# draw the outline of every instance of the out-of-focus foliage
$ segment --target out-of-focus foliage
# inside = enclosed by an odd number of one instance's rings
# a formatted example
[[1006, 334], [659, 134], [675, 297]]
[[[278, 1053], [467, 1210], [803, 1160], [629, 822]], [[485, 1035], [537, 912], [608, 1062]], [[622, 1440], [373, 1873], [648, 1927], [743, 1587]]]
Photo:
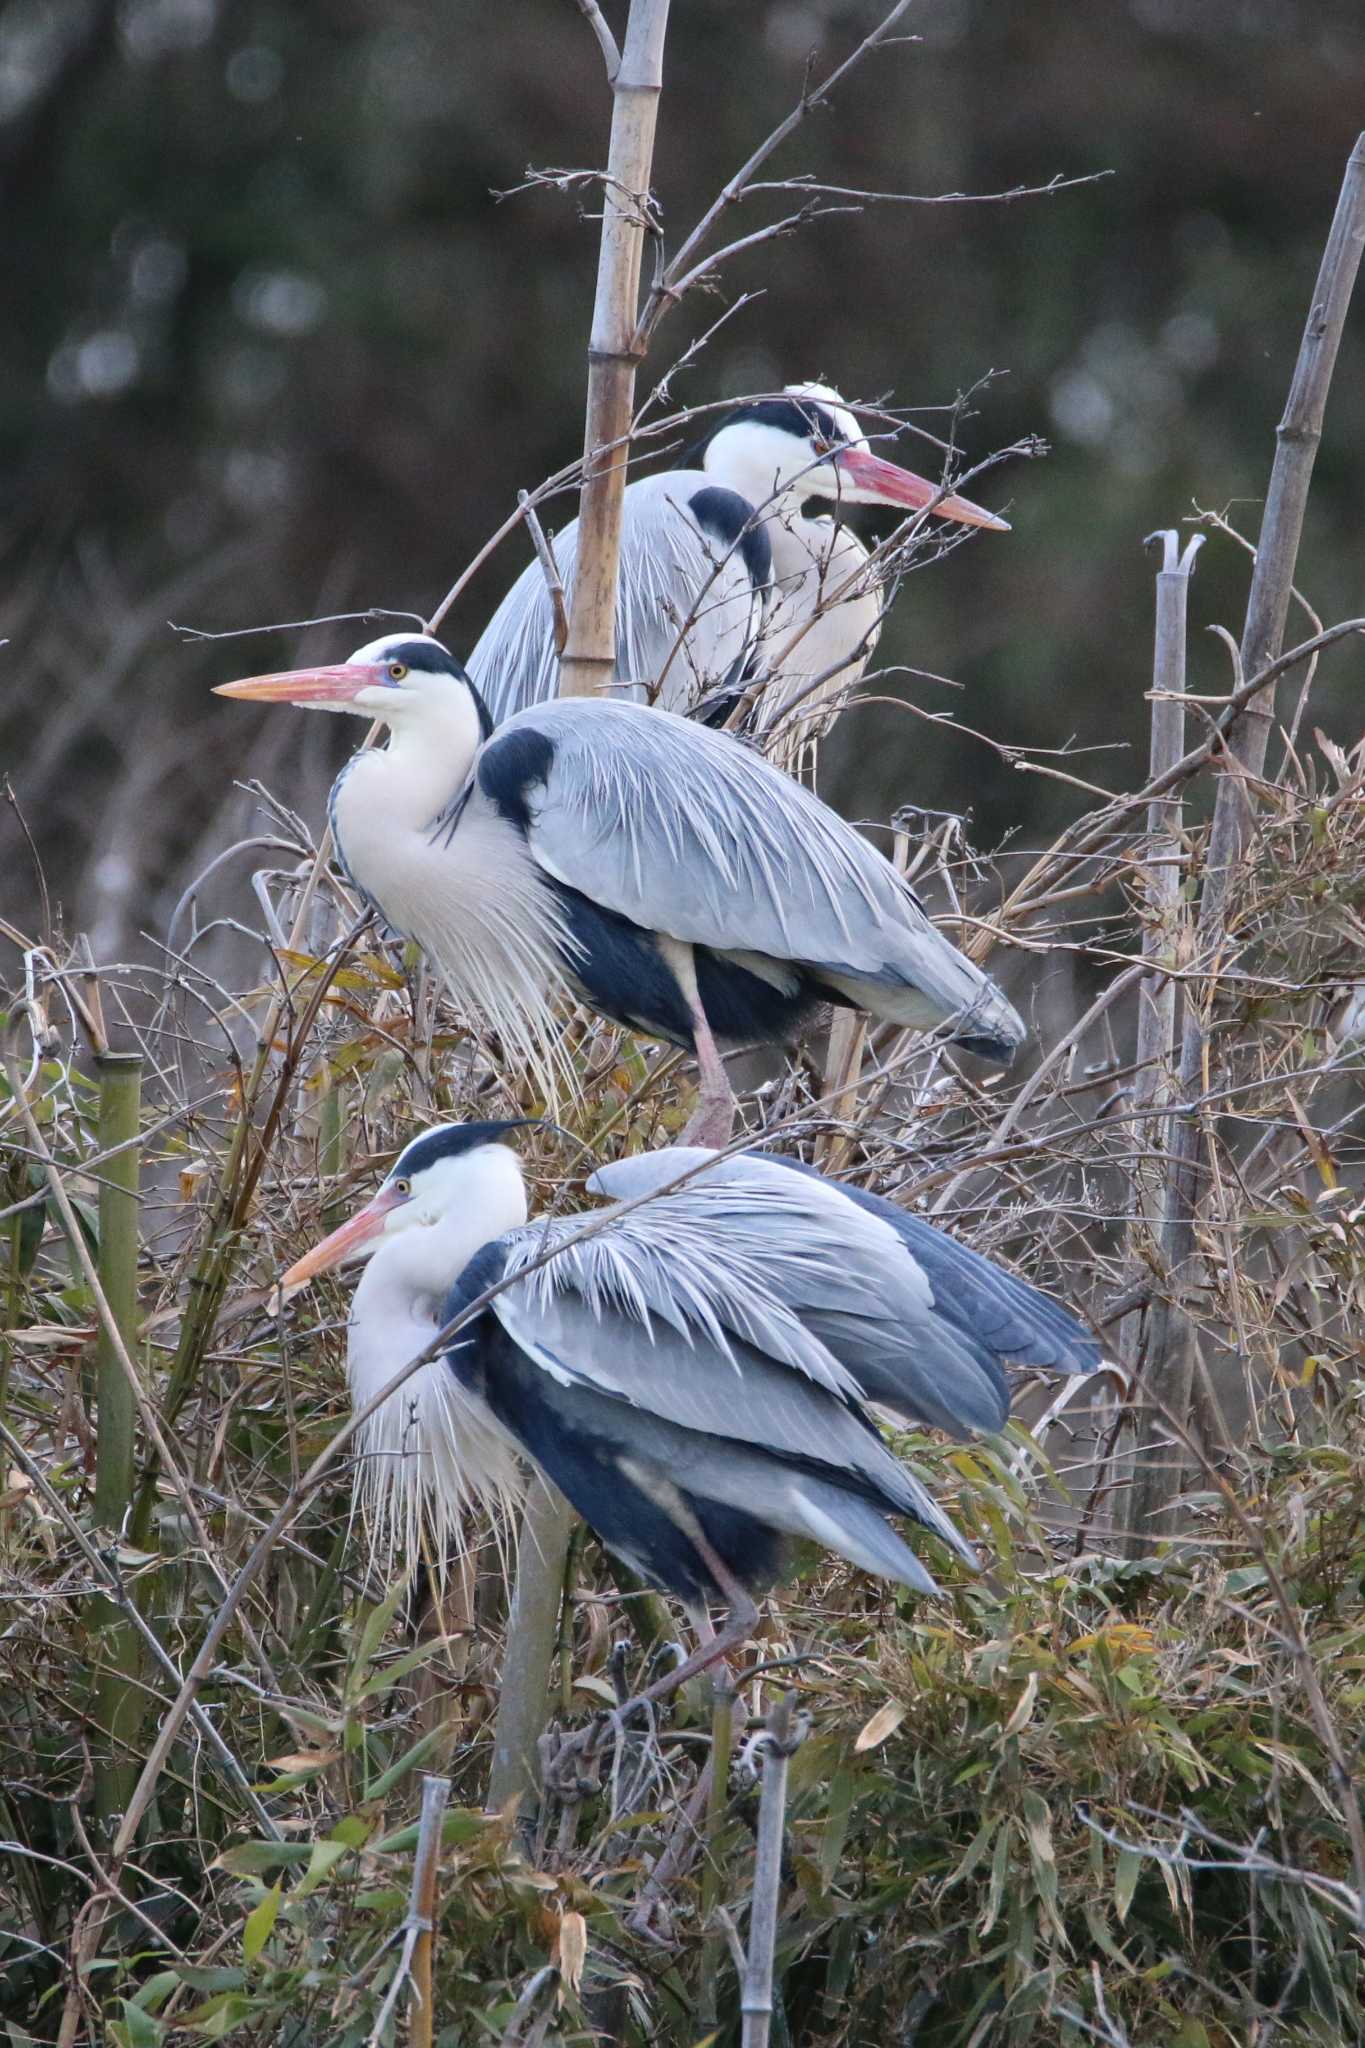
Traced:
[[[530, 165], [600, 165], [609, 113], [597, 47], [569, 0], [368, 6], [335, 0], [5, 0], [0, 4], [1, 452], [6, 477], [3, 761], [36, 814], [54, 887], [108, 949], [132, 943], [222, 791], [225, 767], [270, 768], [204, 687], [238, 668], [242, 649], [181, 649], [163, 620], [232, 628], [374, 602], [428, 609], [525, 487], [577, 454], [596, 231], [575, 198], [537, 192], [497, 202]], [[820, 373], [855, 395], [942, 406], [994, 368], [965, 437], [975, 456], [1032, 431], [1049, 436], [1055, 453], [990, 484], [1017, 524], [913, 578], [883, 641], [882, 657], [961, 680], [966, 695], [925, 679], [899, 683], [924, 708], [1032, 745], [1144, 743], [1149, 587], [1140, 538], [1200, 504], [1240, 503], [1237, 523], [1254, 533], [1277, 420], [1341, 170], [1365, 105], [1365, 23], [1354, 0], [1046, 1], [922, 0], [906, 24], [922, 40], [885, 52], [797, 135], [773, 168], [881, 190], [985, 192], [1108, 168], [1114, 176], [1077, 191], [1001, 207], [893, 207], [825, 221], [756, 253], [726, 284], [764, 294], [727, 325], [676, 395], [701, 400]], [[869, 0], [692, 0], [674, 10], [655, 181], [673, 247], [726, 176], [795, 99], [809, 52], [824, 72], [878, 16]], [[980, 842], [1057, 823], [1074, 793], [1012, 772], [986, 748], [875, 705], [855, 713], [827, 754], [827, 788], [851, 812], [882, 817], [903, 802], [974, 813]], [[1311, 598], [1328, 618], [1359, 612], [1362, 521], [1352, 468], [1365, 435], [1365, 354], [1356, 320], [1343, 347], [1305, 540]], [[1206, 549], [1195, 588], [1195, 620], [1238, 620], [1246, 564], [1227, 542]], [[455, 646], [468, 644], [525, 555], [516, 542], [481, 573], [449, 625]], [[315, 812], [341, 734], [290, 738], [286, 790]], [[658, 374], [721, 307], [706, 298], [666, 322], [648, 371]], [[1347, 699], [1355, 656], [1333, 656], [1322, 711]], [[1197, 660], [1196, 688], [1224, 687], [1224, 658], [1210, 644]], [[1118, 787], [1132, 763], [1093, 756], [1073, 766]], [[160, 737], [138, 716], [151, 695]]]

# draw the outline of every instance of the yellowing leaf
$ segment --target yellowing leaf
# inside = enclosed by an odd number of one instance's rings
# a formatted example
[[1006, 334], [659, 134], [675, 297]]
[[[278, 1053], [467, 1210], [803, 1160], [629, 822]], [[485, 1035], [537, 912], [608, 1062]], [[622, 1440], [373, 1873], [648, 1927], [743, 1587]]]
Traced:
[[1134, 1655], [1155, 1653], [1155, 1640], [1151, 1630], [1138, 1624], [1114, 1623], [1097, 1632], [1079, 1637], [1070, 1644], [1070, 1652], [1074, 1655], [1102, 1646], [1120, 1661]]
[[908, 1708], [905, 1703], [890, 1699], [870, 1717], [859, 1732], [853, 1745], [855, 1753], [863, 1753], [877, 1748], [897, 1730], [907, 1715]]
[[243, 1954], [245, 1963], [249, 1966], [257, 1960], [275, 1925], [281, 1899], [281, 1888], [278, 1882], [262, 1898], [247, 1916], [243, 1936]]

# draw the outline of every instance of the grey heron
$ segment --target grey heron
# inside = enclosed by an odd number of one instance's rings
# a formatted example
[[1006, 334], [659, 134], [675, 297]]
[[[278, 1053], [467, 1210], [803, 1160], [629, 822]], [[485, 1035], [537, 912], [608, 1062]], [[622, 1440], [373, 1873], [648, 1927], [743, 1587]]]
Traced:
[[480, 1122], [439, 1126], [408, 1142], [372, 1199], [283, 1275], [290, 1289], [350, 1260], [367, 1260], [349, 1310], [347, 1369], [353, 1403], [363, 1407], [489, 1287], [511, 1283], [375, 1411], [357, 1443], [363, 1497], [389, 1539], [413, 1547], [424, 1528], [444, 1545], [468, 1497], [505, 1491], [517, 1457], [543, 1470], [616, 1556], [689, 1609], [704, 1641], [694, 1669], [714, 1655], [706, 1609], [714, 1601], [731, 1613], [722, 1648], [742, 1639], [754, 1619], [752, 1596], [780, 1577], [792, 1538], [815, 1542], [869, 1572], [931, 1594], [936, 1582], [887, 1517], [909, 1518], [970, 1564], [975, 1555], [952, 1521], [880, 1436], [871, 1407], [962, 1437], [1003, 1428], [1011, 1408], [1007, 1364], [1084, 1374], [1100, 1363], [1100, 1348], [1067, 1311], [1028, 1284], [890, 1201], [840, 1185], [782, 1154], [671, 1147], [598, 1168], [586, 1187], [614, 1204], [585, 1236], [583, 1216], [530, 1220], [520, 1160], [508, 1141], [517, 1124]]
[[[641, 478], [626, 488], [616, 628], [617, 679], [672, 710], [688, 714], [709, 691], [776, 667], [761, 696], [761, 729], [777, 735], [767, 751], [780, 765], [795, 766], [807, 740], [859, 676], [878, 639], [883, 593], [862, 541], [831, 515], [806, 512], [809, 501], [933, 511], [939, 519], [1006, 532], [1006, 521], [873, 453], [853, 413], [829, 386], [789, 386], [784, 397], [747, 402], [722, 415], [677, 469]], [[553, 606], [541, 568], [533, 562], [512, 586], [469, 656], [468, 669], [497, 722], [558, 692]], [[577, 550], [576, 519], [554, 537], [557, 567], [571, 597]]]
[[958, 1045], [1004, 1063], [1016, 1052], [1026, 1027], [995, 984], [939, 933], [895, 867], [832, 810], [737, 739], [661, 710], [591, 698], [534, 705], [494, 729], [483, 699], [458, 662], [436, 640], [391, 633], [358, 649], [347, 662], [219, 685], [222, 695], [357, 713], [388, 725], [389, 746], [356, 754], [333, 787], [329, 810], [339, 856], [357, 888], [395, 929], [423, 946], [458, 1005], [481, 1014], [552, 1093], [558, 1057], [550, 998], [567, 987], [606, 1017], [694, 1052], [702, 1083], [692, 1139], [728, 1143], [736, 1106], [719, 1048], [789, 1041], [822, 1003], [850, 1006], [916, 1030], [943, 1027]]

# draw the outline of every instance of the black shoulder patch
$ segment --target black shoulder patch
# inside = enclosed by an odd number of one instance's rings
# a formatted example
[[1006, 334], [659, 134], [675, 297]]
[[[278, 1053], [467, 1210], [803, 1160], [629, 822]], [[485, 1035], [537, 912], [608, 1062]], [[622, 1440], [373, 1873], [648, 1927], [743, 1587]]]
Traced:
[[739, 493], [721, 486], [708, 486], [695, 493], [689, 501], [690, 509], [700, 528], [728, 550], [737, 546], [755, 592], [766, 589], [772, 578], [771, 544], [765, 523], [760, 519], [751, 503]]
[[548, 780], [556, 749], [550, 737], [532, 727], [513, 725], [487, 742], [476, 759], [475, 773], [480, 789], [504, 818], [526, 833], [530, 822], [526, 793], [531, 786]]

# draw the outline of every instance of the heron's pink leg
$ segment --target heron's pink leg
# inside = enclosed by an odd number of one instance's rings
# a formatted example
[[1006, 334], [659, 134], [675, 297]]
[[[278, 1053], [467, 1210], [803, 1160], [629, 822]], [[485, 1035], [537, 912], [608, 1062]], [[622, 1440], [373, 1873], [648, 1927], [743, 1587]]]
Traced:
[[685, 1145], [702, 1145], [722, 1150], [731, 1142], [737, 1105], [724, 1063], [699, 998], [692, 946], [660, 936], [658, 948], [673, 972], [689, 1009], [700, 1084], [698, 1104], [678, 1143]]

